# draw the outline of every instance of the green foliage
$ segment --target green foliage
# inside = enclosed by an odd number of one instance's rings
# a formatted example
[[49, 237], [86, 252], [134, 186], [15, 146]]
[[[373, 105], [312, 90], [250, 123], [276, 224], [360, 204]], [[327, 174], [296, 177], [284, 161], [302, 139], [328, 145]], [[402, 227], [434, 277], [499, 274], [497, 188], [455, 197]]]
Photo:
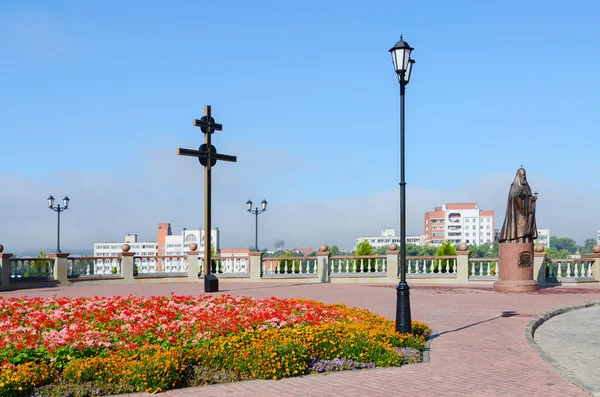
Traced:
[[375, 249], [372, 246], [367, 240], [361, 242], [358, 246], [356, 250], [356, 255], [358, 256], [362, 256], [375, 255], [376, 253]]
[[551, 259], [567, 259], [570, 254], [569, 250], [564, 249], [560, 250], [560, 251], [554, 247], [551, 246], [547, 251], [547, 257]]
[[331, 256], [337, 256], [341, 255], [341, 253], [339, 247], [337, 245], [333, 245], [330, 249], [330, 252]]
[[111, 272], [113, 274], [117, 274], [118, 271], [116, 266], [113, 266]]
[[[35, 275], [39, 276], [43, 274], [48, 275], [50, 274], [50, 268], [51, 264], [50, 261], [46, 260], [36, 260], [34, 264], [33, 268], [35, 271]], [[38, 255], [37, 258], [46, 258], [47, 256], [43, 250], [40, 250]], [[25, 277], [32, 276], [33, 276], [33, 274], [31, 275], [27, 273], [25, 273]]]
[[385, 245], [387, 246], [378, 247], [376, 250], [376, 254], [379, 255], [385, 255], [388, 250], [389, 252], [389, 245]]
[[573, 239], [566, 237], [559, 237], [552, 236], [550, 239], [550, 247], [555, 249], [559, 251], [565, 250], [572, 254], [576, 254], [578, 248], [576, 243]]
[[[435, 256], [456, 256], [456, 249], [449, 240], [447, 240], [442, 243], [442, 245], [438, 247], [436, 251]], [[446, 272], [446, 259], [436, 259], [434, 262], [434, 272], [438, 272], [438, 268], [440, 272]], [[452, 271], [454, 266], [453, 263], [449, 263], [450, 271]]]
[[[376, 251], [367, 240], [363, 240], [358, 246], [356, 250], [356, 256], [369, 256], [376, 255]], [[362, 263], [361, 271], [369, 271], [374, 272], [376, 269], [376, 259], [370, 259], [366, 260], [363, 260]], [[357, 265], [357, 267], [361, 265], [360, 259]]]
[[479, 245], [474, 245], [476, 244], [469, 245], [468, 249], [471, 258], [497, 258], [499, 254], [499, 247], [497, 242], [492, 243], [487, 243]]
[[578, 251], [583, 255], [585, 254], [592, 253], [594, 245], [596, 245], [596, 239], [592, 238], [588, 238], [590, 239], [586, 239], [583, 246], [578, 247]]
[[[279, 260], [279, 273], [300, 273], [300, 260], [284, 260]], [[291, 251], [288, 251], [279, 257], [290, 257], [295, 256], [296, 253], [292, 253]]]
[[431, 256], [435, 255], [436, 251], [436, 247], [427, 245], [425, 246], [421, 246], [414, 244], [406, 244], [406, 252], [407, 256]]

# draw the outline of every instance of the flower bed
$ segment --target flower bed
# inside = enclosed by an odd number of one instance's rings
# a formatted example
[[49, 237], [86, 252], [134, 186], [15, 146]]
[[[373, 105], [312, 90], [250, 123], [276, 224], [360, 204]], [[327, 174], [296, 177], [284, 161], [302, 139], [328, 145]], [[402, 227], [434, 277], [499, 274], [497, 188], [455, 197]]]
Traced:
[[0, 396], [29, 395], [36, 391], [44, 395], [91, 395], [97, 392], [162, 391], [174, 387], [246, 379], [277, 379], [314, 372], [392, 366], [417, 361], [431, 330], [426, 323], [413, 322], [413, 334], [396, 334], [392, 321], [364, 310], [300, 299], [257, 299], [224, 295], [219, 297], [201, 296], [141, 297], [0, 299]]

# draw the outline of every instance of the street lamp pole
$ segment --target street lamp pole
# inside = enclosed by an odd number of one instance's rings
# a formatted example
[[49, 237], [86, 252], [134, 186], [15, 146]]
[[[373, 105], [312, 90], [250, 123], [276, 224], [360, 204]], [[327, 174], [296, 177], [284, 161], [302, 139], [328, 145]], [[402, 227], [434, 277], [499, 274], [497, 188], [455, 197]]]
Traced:
[[60, 213], [68, 209], [70, 200], [67, 195], [63, 199], [63, 204], [62, 208], [59, 202], [55, 207], [54, 204], [54, 198], [51, 194], [47, 200], [49, 209], [53, 210], [57, 213], [58, 217], [57, 228], [57, 246], [56, 253], [61, 253], [60, 246]]
[[258, 207], [253, 210], [252, 209], [252, 201], [250, 200], [247, 201], [247, 211], [255, 215], [255, 248], [258, 253], [258, 215], [266, 211], [267, 203], [267, 201], [263, 199], [261, 203], [262, 210], [261, 208], [259, 211]]
[[396, 318], [396, 331], [400, 333], [412, 333], [411, 313], [410, 304], [410, 289], [406, 281], [406, 192], [405, 169], [405, 88], [409, 81], [412, 67], [414, 60], [410, 59], [410, 54], [413, 49], [405, 42], [401, 36], [400, 40], [390, 50], [395, 70], [398, 76], [400, 87], [400, 278], [400, 282], [397, 287]]

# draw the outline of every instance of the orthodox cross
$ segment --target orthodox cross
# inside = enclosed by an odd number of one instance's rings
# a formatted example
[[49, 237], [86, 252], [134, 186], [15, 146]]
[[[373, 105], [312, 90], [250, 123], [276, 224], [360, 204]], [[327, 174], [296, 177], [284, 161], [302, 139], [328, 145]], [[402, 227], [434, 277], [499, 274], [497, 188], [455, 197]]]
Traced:
[[197, 157], [201, 165], [204, 166], [204, 258], [203, 271], [205, 276], [211, 273], [211, 269], [210, 265], [211, 263], [211, 169], [216, 163], [219, 160], [230, 162], [237, 162], [237, 157], [232, 155], [218, 154], [216, 149], [211, 143], [211, 136], [214, 131], [222, 131], [222, 125], [217, 123], [211, 115], [211, 105], [205, 105], [204, 116], [200, 119], [194, 119], [192, 123], [194, 127], [199, 127], [204, 134], [204, 144], [200, 146], [198, 150], [179, 148], [176, 150], [178, 155]]

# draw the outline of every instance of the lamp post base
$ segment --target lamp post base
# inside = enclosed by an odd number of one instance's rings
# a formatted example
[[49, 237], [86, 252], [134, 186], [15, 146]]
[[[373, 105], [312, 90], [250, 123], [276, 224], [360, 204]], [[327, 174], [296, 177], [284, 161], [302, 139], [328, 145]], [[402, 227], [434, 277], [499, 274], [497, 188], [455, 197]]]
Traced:
[[396, 289], [397, 291], [396, 321], [396, 332], [401, 333], [412, 333], [411, 311], [410, 308], [410, 288], [406, 282], [400, 282]]
[[215, 275], [211, 274], [209, 274], [204, 276], [204, 289], [206, 293], [218, 292], [219, 290], [218, 279]]

